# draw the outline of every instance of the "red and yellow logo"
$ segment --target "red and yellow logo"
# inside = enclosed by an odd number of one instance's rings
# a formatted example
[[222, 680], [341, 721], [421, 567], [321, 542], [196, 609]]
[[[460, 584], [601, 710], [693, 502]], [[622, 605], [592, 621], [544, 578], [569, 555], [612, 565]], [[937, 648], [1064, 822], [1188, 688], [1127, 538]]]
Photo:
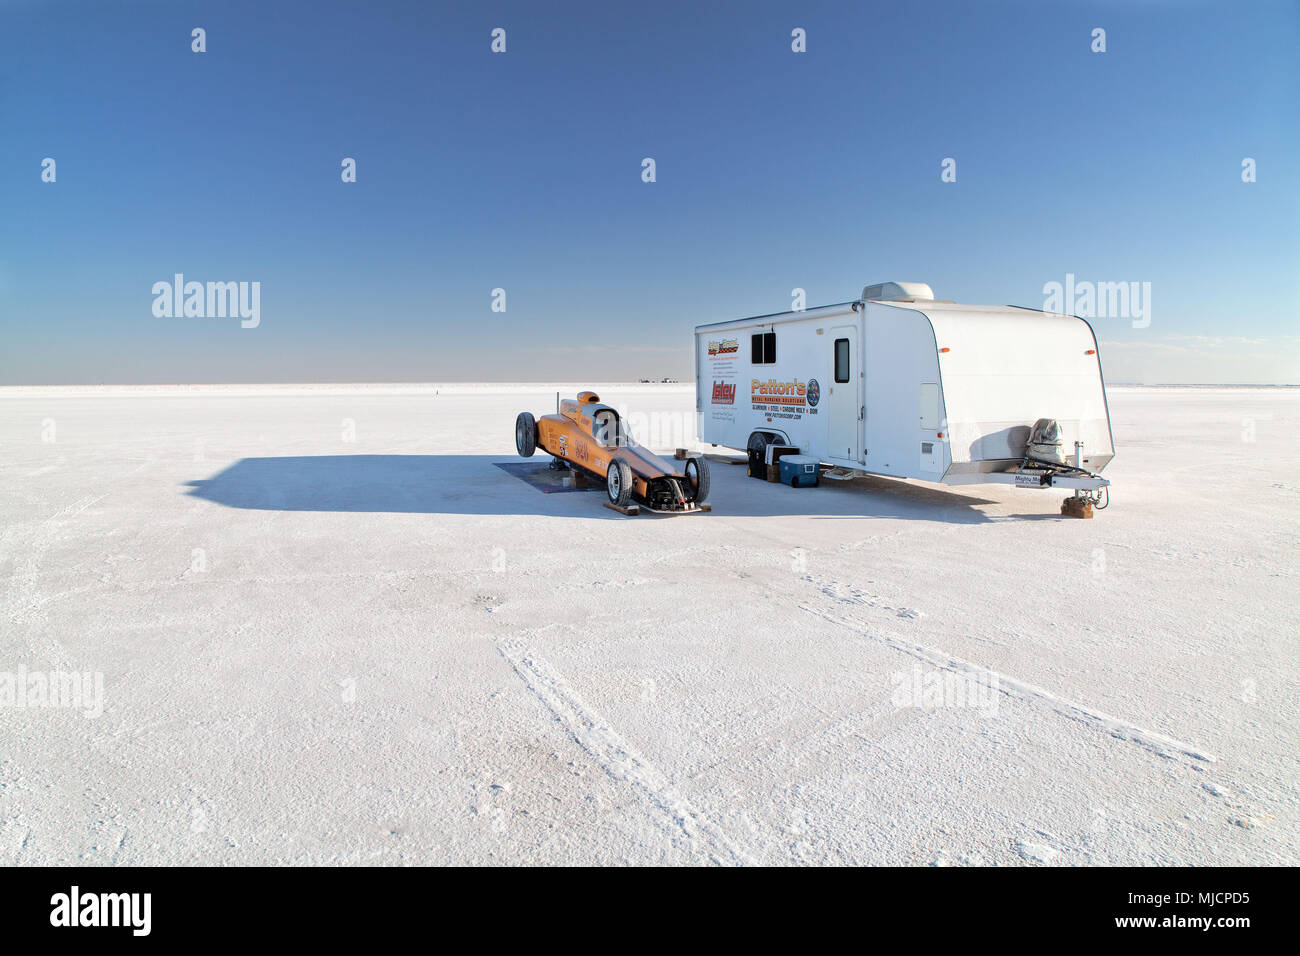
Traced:
[[751, 382], [751, 401], [756, 403], [792, 405], [806, 405], [807, 384], [796, 379], [788, 381], [779, 381], [775, 379], [763, 381], [754, 378]]

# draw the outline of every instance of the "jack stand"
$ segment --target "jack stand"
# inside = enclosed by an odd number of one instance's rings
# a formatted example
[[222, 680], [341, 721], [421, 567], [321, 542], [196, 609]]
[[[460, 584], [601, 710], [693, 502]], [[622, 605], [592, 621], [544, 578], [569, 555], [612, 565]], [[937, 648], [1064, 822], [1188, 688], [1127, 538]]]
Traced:
[[[1063, 500], [1061, 507], [1061, 515], [1081, 518], [1092, 518], [1094, 498], [1090, 495], [1077, 490], [1074, 495]], [[1083, 464], [1082, 456], [1083, 452], [1083, 443], [1077, 440], [1074, 444], [1074, 465], [1076, 469], [1082, 470]]]

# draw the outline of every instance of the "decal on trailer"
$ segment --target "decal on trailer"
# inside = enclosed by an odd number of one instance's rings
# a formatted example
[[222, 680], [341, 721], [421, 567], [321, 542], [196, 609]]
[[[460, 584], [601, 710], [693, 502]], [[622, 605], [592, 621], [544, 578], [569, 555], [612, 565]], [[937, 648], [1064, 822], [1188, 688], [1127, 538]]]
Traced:
[[751, 406], [753, 411], [765, 414], [767, 421], [782, 419], [798, 420], [807, 415], [817, 415], [816, 405], [820, 402], [820, 387], [814, 378], [804, 383], [796, 378], [788, 381], [751, 379]]
[[816, 407], [820, 399], [820, 387], [817, 379], [810, 379], [807, 384], [806, 392], [807, 404], [811, 407]]
[[712, 421], [725, 425], [733, 424], [736, 420], [735, 401], [739, 372], [737, 367], [739, 338], [708, 340], [706, 348], [710, 380], [712, 384], [710, 403], [710, 417]]

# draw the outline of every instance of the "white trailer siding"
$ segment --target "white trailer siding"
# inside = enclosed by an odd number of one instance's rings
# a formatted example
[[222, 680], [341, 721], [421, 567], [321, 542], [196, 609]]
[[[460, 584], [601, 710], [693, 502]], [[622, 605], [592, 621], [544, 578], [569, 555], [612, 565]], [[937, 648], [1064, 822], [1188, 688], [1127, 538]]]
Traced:
[[[827, 461], [827, 431], [823, 390], [831, 378], [826, 329], [850, 323], [860, 330], [860, 315], [853, 302], [835, 306], [702, 326], [695, 331], [698, 426], [701, 440], [728, 447], [744, 449], [753, 431], [772, 432]], [[774, 331], [777, 343], [776, 362], [755, 364], [751, 360], [751, 336]], [[777, 394], [771, 386], [792, 386], [789, 394]], [[811, 381], [817, 384], [811, 399], [806, 390]], [[861, 357], [855, 357], [855, 370]]]
[[1097, 346], [1091, 327], [1082, 319], [1008, 307], [962, 306], [946, 303], [917, 303], [914, 308], [926, 314], [934, 331], [947, 420], [947, 439], [951, 456], [950, 476], [1003, 470], [1022, 459], [1031, 424], [1039, 418], [1055, 418], [1060, 425], [1063, 449], [1070, 456], [1076, 440], [1082, 442], [1088, 470], [1099, 471], [1112, 459], [1114, 452]]
[[[1031, 425], [1039, 418], [1055, 418], [1061, 426], [1063, 449], [1070, 456], [1077, 440], [1084, 444], [1084, 468], [1098, 473], [1114, 455], [1097, 346], [1091, 328], [1082, 319], [1005, 306], [971, 306], [918, 298], [903, 300], [861, 300], [822, 308], [707, 325], [696, 328], [697, 407], [701, 440], [743, 450], [754, 432], [766, 433], [828, 463], [877, 474], [958, 483], [996, 479], [980, 477], [1014, 469], [1023, 458]], [[772, 335], [765, 346], [753, 337]]]
[[917, 311], [869, 302], [865, 308], [865, 344], [866, 442], [860, 468], [883, 475], [941, 480], [948, 466], [947, 442], [944, 425], [945, 411], [933, 331], [926, 315]]

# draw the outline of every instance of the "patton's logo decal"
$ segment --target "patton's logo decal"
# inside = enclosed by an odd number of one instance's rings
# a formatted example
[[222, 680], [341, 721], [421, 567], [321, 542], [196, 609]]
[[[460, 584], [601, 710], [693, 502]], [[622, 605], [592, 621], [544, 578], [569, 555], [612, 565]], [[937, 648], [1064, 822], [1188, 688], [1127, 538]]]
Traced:
[[807, 384], [798, 380], [782, 381], [771, 379], [765, 381], [755, 379], [751, 381], [751, 402], [772, 405], [806, 405]]
[[726, 339], [720, 340], [709, 341], [707, 346], [708, 356], [712, 359], [731, 357], [739, 351], [739, 344], [737, 339]]
[[717, 405], [730, 405], [734, 404], [736, 385], [732, 383], [714, 381], [712, 389], [712, 404]]
[[806, 394], [807, 404], [811, 407], [816, 407], [820, 400], [820, 385], [816, 379], [810, 379], [807, 384], [806, 389]]

